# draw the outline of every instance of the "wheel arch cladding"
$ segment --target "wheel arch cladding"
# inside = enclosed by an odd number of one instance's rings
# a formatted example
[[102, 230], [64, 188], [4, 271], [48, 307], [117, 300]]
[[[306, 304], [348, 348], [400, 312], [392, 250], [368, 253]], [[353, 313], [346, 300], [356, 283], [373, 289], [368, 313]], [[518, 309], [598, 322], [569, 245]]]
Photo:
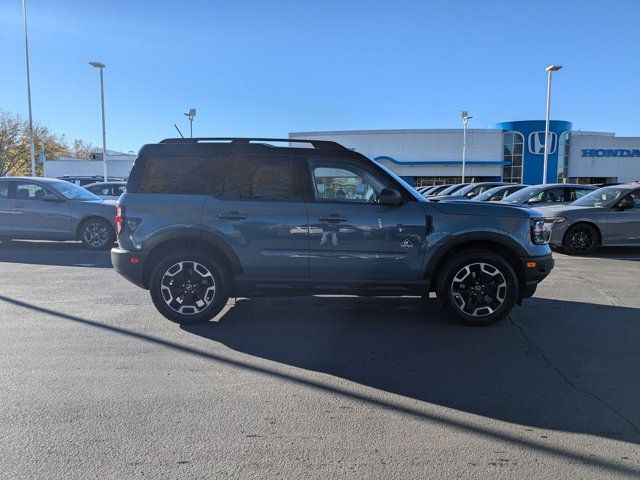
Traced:
[[431, 279], [430, 284], [430, 291], [436, 291], [444, 265], [449, 259], [457, 254], [474, 249], [483, 250], [487, 250], [504, 257], [511, 266], [516, 274], [520, 293], [525, 286], [525, 274], [524, 265], [520, 260], [519, 254], [509, 245], [504, 242], [497, 241], [493, 239], [470, 239], [461, 242], [457, 242], [451, 245], [428, 265], [425, 274], [426, 277]]
[[227, 245], [226, 247], [217, 242], [201, 240], [196, 238], [185, 237], [171, 239], [157, 244], [150, 250], [144, 261], [143, 274], [143, 284], [148, 288], [151, 275], [156, 265], [160, 259], [169, 254], [183, 250], [196, 250], [210, 256], [219, 261], [229, 276], [229, 280], [233, 282], [233, 277], [237, 274], [242, 273], [241, 266], [239, 260], [233, 251]]

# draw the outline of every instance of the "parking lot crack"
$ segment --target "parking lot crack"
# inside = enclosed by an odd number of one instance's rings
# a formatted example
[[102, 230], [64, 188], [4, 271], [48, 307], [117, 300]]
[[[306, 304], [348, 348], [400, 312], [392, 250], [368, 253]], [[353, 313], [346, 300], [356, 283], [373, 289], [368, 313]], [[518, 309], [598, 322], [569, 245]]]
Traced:
[[513, 315], [509, 315], [509, 321], [512, 326], [517, 329], [521, 336], [525, 341], [547, 365], [551, 369], [568, 385], [575, 390], [584, 394], [592, 398], [603, 405], [612, 413], [627, 423], [636, 434], [640, 435], [640, 428], [633, 422], [603, 398], [597, 394], [585, 388], [578, 385], [557, 367], [535, 342], [531, 338], [526, 332], [523, 326], [517, 323]]

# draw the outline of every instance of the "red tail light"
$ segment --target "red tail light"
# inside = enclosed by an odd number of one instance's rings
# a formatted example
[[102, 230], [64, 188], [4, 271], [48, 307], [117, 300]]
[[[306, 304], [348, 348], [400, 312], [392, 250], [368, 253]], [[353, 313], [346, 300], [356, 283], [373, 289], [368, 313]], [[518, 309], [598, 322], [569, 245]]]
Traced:
[[123, 230], [124, 226], [124, 220], [125, 210], [124, 206], [118, 205], [116, 207], [115, 217], [116, 227], [116, 238], [117, 240], [120, 236]]

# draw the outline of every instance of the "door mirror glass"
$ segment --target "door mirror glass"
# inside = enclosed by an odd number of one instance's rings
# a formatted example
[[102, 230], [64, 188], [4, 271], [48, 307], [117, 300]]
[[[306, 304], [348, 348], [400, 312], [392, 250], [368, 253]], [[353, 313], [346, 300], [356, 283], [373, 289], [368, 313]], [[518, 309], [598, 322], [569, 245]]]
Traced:
[[634, 202], [631, 198], [627, 197], [625, 197], [618, 203], [617, 207], [619, 210], [623, 210], [630, 209], [634, 208]]
[[537, 197], [534, 197], [527, 200], [528, 205], [529, 204], [536, 204], [541, 202], [541, 199]]
[[476, 196], [476, 193], [472, 191], [472, 192], [467, 193], [466, 197], [469, 199], [470, 199]]
[[46, 202], [52, 202], [56, 203], [57, 202], [61, 202], [60, 198], [55, 195], [51, 193], [47, 193], [42, 196], [42, 200]]
[[397, 190], [389, 188], [383, 188], [380, 193], [379, 197], [378, 202], [381, 205], [397, 206], [403, 204], [403, 199], [401, 195]]

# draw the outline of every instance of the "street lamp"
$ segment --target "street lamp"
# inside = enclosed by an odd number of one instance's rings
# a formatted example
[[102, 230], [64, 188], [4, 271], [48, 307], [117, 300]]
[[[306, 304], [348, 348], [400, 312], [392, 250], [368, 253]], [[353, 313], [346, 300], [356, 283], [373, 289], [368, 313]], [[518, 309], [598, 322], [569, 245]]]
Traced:
[[27, 80], [28, 105], [29, 121], [30, 145], [31, 169], [31, 175], [35, 177], [36, 175], [35, 151], [34, 140], [34, 136], [32, 116], [31, 88], [30, 85], [30, 70], [29, 53], [27, 27], [27, 17], [26, 0], [22, 0], [24, 23], [25, 43], [26, 66]]
[[105, 69], [105, 64], [98, 62], [88, 62], [92, 66], [99, 69], [100, 75], [101, 100], [102, 122], [102, 135], [103, 145], [102, 150], [103, 172], [104, 182], [108, 181], [107, 170], [107, 161], [106, 138], [105, 116], [104, 99], [104, 94], [103, 71], [104, 67]]
[[468, 115], [468, 111], [463, 111], [461, 115], [463, 124], [463, 139], [462, 162], [462, 183], [466, 182], [465, 181], [466, 154], [466, 140], [467, 124], [469, 120], [474, 117]]
[[188, 117], [190, 122], [190, 137], [193, 138], [193, 119], [196, 115], [196, 109], [194, 108], [190, 108], [188, 112], [183, 114]]
[[548, 158], [549, 149], [550, 119], [550, 107], [551, 85], [552, 72], [560, 70], [563, 66], [555, 65], [551, 65], [546, 68], [547, 74], [547, 87], [546, 106], [545, 129], [544, 155], [543, 164], [543, 184], [547, 184]]

